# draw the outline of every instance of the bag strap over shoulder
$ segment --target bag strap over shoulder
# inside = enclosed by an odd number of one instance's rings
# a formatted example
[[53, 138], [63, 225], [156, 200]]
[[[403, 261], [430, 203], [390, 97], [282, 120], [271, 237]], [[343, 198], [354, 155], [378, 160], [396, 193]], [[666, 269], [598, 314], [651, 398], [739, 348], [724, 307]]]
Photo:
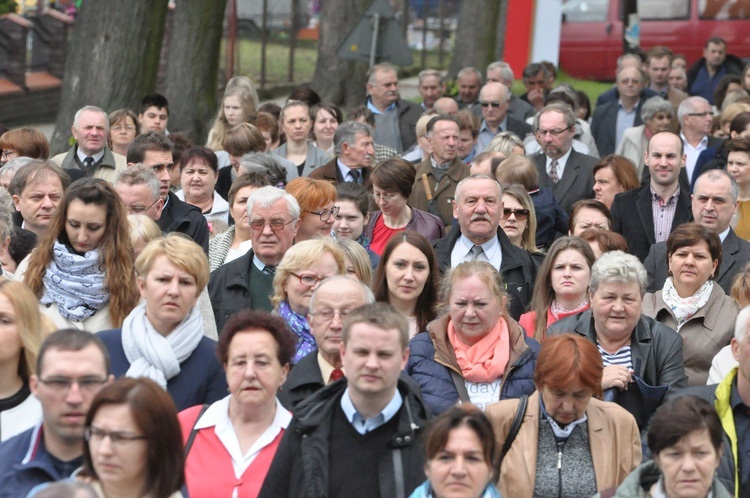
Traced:
[[519, 400], [518, 407], [509, 432], [502, 447], [495, 469], [497, 479], [500, 475], [500, 467], [505, 456], [511, 447], [519, 431], [524, 419], [528, 401], [528, 395], [522, 395]]
[[184, 449], [184, 454], [185, 458], [187, 458], [196, 436], [198, 431], [195, 426], [210, 405], [211, 404], [203, 404], [193, 424], [192, 430], [186, 443]]

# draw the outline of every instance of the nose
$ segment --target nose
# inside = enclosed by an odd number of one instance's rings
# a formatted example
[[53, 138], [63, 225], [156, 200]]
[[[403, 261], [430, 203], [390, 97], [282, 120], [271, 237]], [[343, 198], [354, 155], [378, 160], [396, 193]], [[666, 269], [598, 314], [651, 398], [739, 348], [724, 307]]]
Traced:
[[178, 295], [179, 283], [177, 279], [174, 279], [170, 281], [168, 286], [167, 289], [170, 295]]
[[110, 435], [105, 435], [100, 441], [98, 446], [95, 451], [99, 454], [107, 455], [112, 453], [112, 441]]
[[374, 353], [368, 355], [366, 361], [366, 365], [365, 365], [368, 370], [377, 370], [378, 366], [377, 357], [378, 356]]
[[273, 231], [271, 228], [269, 223], [267, 221], [264, 226], [262, 231], [262, 235], [273, 235], [274, 232]]
[[455, 461], [451, 468], [451, 473], [456, 477], [464, 476], [466, 473], [466, 463], [463, 456], [458, 456]]
[[78, 382], [73, 382], [70, 387], [65, 400], [67, 404], [76, 406], [82, 404], [83, 398]]
[[414, 279], [413, 270], [413, 269], [410, 264], [407, 268], [405, 273], [404, 276], [405, 279], [410, 281]]
[[332, 329], [337, 330], [341, 330], [343, 327], [343, 320], [340, 311], [335, 311], [331, 320], [329, 328]]

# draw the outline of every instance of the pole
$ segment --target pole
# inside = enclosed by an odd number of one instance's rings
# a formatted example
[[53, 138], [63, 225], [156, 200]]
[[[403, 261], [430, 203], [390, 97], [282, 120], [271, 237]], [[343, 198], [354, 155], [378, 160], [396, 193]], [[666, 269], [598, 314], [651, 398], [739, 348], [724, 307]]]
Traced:
[[380, 19], [380, 14], [376, 13], [374, 16], [374, 27], [371, 47], [370, 54], [370, 66], [374, 66], [376, 59], [377, 45], [378, 39]]
[[426, 50], [427, 28], [428, 0], [424, 0], [423, 5], [423, 27], [422, 42], [421, 63], [421, 67], [423, 70], [426, 66]]
[[268, 8], [268, 0], [263, 0], [262, 26], [261, 37], [261, 74], [260, 87], [264, 90], [266, 83], [266, 55], [268, 36], [267, 26]]

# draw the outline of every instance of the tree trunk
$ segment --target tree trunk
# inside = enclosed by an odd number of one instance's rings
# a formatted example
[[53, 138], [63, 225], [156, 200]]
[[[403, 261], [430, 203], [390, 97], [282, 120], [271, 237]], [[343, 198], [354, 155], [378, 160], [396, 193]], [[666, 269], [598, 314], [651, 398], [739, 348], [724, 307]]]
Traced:
[[500, 0], [499, 10], [497, 23], [495, 47], [495, 56], [491, 62], [503, 60], [504, 54], [507, 19], [508, 1]]
[[227, 0], [180, 0], [176, 5], [172, 20], [170, 43], [164, 94], [173, 104], [170, 109], [169, 130], [185, 133], [197, 144], [205, 143], [212, 118], [217, 108], [217, 83], [223, 22]]
[[365, 0], [326, 0], [322, 5], [320, 20], [318, 50], [318, 55], [312, 85], [313, 89], [320, 94], [322, 99], [338, 104], [345, 110], [363, 104], [365, 100], [366, 90], [365, 90], [367, 63], [357, 62], [339, 58], [336, 53], [339, 44], [355, 24], [359, 16], [369, 2]]
[[487, 65], [495, 60], [499, 17], [502, 0], [471, 0], [473, 1], [462, 1], [459, 12], [459, 19], [455, 36], [456, 43], [449, 70], [449, 77], [455, 77], [459, 70], [465, 67], [474, 67], [484, 73]]
[[137, 110], [142, 97], [153, 91], [157, 74], [159, 57], [168, 0], [97, 0], [83, 2], [80, 13], [77, 17], [65, 68], [61, 99], [51, 146], [54, 155], [69, 148], [70, 130], [76, 111], [85, 105], [96, 105], [108, 112], [125, 107]]

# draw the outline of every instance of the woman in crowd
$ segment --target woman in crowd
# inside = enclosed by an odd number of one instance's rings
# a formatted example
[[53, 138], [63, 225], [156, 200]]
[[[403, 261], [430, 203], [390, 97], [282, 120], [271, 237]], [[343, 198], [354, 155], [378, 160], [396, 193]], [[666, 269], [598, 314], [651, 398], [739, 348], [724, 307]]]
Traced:
[[536, 216], [532, 199], [522, 185], [518, 184], [503, 186], [503, 214], [501, 222], [501, 227], [513, 245], [528, 251], [537, 261], [541, 261], [545, 258], [543, 253], [537, 249], [536, 238]]
[[491, 424], [481, 410], [470, 404], [463, 404], [451, 408], [432, 421], [424, 444], [426, 457], [425, 470], [427, 481], [416, 489], [409, 498], [501, 498], [492, 481], [494, 476], [494, 465], [497, 447]]
[[188, 149], [182, 154], [180, 164], [182, 189], [176, 194], [179, 199], [199, 208], [208, 222], [220, 221], [228, 224], [230, 207], [229, 203], [219, 194], [214, 190], [219, 176], [217, 159], [216, 154], [207, 148], [198, 146]]
[[652, 418], [648, 436], [648, 445], [655, 459], [644, 462], [629, 475], [618, 488], [596, 496], [613, 496], [617, 498], [646, 498], [653, 497], [676, 498], [686, 497], [705, 498], [726, 498], [739, 495], [739, 487], [728, 491], [714, 473], [721, 463], [723, 432], [722, 425], [714, 407], [706, 401], [696, 396], [684, 396], [669, 401], [660, 407]]
[[628, 253], [629, 249], [626, 240], [621, 234], [614, 232], [601, 230], [597, 228], [589, 228], [581, 232], [578, 236], [589, 244], [597, 261], [604, 253], [617, 250]]
[[307, 177], [314, 169], [327, 163], [330, 159], [328, 153], [316, 147], [308, 139], [312, 125], [309, 106], [305, 102], [294, 100], [288, 102], [282, 110], [280, 120], [282, 130], [286, 136], [287, 142], [271, 152], [289, 160], [296, 166], [295, 171], [299, 177]]
[[[638, 428], [632, 416], [617, 404], [600, 401], [603, 366], [596, 346], [584, 338], [573, 334], [565, 334], [545, 340], [538, 357], [534, 379], [537, 389], [528, 399], [522, 424], [503, 461], [498, 479], [502, 495], [523, 498], [537, 496], [590, 496], [599, 491], [620, 484], [641, 462], [641, 448]], [[492, 424], [498, 446], [505, 443], [517, 412], [520, 408], [518, 400], [507, 400], [488, 407], [486, 414]]]
[[228, 160], [230, 167], [220, 164], [219, 174], [215, 188], [216, 192], [222, 197], [226, 199], [230, 188], [234, 180], [241, 174], [240, 169], [241, 158], [246, 154], [253, 152], [263, 152], [265, 147], [265, 142], [261, 133], [256, 127], [248, 123], [241, 123], [231, 128], [225, 135], [222, 144], [222, 145], [228, 156]]
[[140, 126], [136, 115], [131, 109], [120, 109], [108, 114], [110, 128], [108, 140], [112, 152], [126, 156], [128, 148], [133, 141], [140, 133]]
[[0, 157], [0, 164], [3, 164], [13, 159], [20, 157], [28, 157], [36, 159], [49, 159], [49, 143], [46, 137], [42, 132], [35, 128], [21, 128], [5, 132], [0, 137], [0, 152], [2, 152], [2, 157]]
[[607, 231], [612, 230], [613, 222], [612, 215], [606, 205], [599, 201], [591, 199], [584, 199], [574, 203], [570, 213], [569, 235], [578, 236], [586, 229], [594, 228]]
[[334, 157], [333, 144], [334, 136], [339, 124], [343, 121], [343, 115], [340, 109], [334, 103], [324, 102], [314, 105], [311, 109], [311, 114], [313, 125], [311, 133], [311, 137], [315, 146], [326, 153], [331, 157]]
[[425, 404], [436, 414], [442, 413], [457, 402], [470, 402], [482, 408], [501, 399], [513, 398], [534, 392], [533, 375], [540, 344], [525, 335], [522, 328], [508, 315], [507, 300], [500, 274], [488, 262], [474, 261], [460, 264], [445, 276], [441, 288], [441, 308], [448, 311], [429, 324], [426, 331], [416, 335], [410, 342], [410, 354], [406, 371], [420, 386]]
[[345, 269], [346, 275], [355, 278], [369, 287], [372, 285], [373, 273], [369, 256], [363, 247], [352, 239], [338, 239], [335, 241], [344, 254], [345, 262]]
[[125, 319], [121, 329], [108, 330], [99, 334], [111, 355], [111, 371], [117, 377], [148, 377], [155, 381], [171, 395], [178, 409], [215, 401], [224, 395], [226, 388], [225, 380], [214, 354], [215, 341], [204, 337], [203, 319], [196, 303], [209, 278], [208, 264], [205, 255], [194, 242], [182, 235], [175, 233], [149, 243], [136, 260], [138, 287], [144, 302], [136, 307]]
[[336, 205], [339, 209], [333, 226], [334, 238], [353, 240], [360, 244], [366, 251], [370, 259], [370, 263], [373, 270], [377, 265], [380, 258], [375, 252], [370, 249], [370, 239], [365, 231], [365, 227], [369, 220], [369, 205], [370, 197], [365, 187], [357, 183], [351, 182], [345, 182], [337, 185]]
[[635, 167], [635, 172], [638, 179], [642, 179], [645, 165], [644, 159], [649, 140], [653, 135], [662, 131], [670, 131], [674, 113], [674, 107], [670, 102], [658, 96], [655, 96], [645, 101], [641, 109], [641, 118], [644, 124], [626, 129], [622, 139], [616, 150], [616, 154], [629, 159]]
[[247, 253], [252, 248], [251, 233], [246, 206], [248, 197], [257, 189], [270, 184], [266, 178], [256, 173], [247, 173], [240, 176], [233, 182], [228, 195], [228, 201], [230, 208], [230, 214], [235, 222], [227, 231], [214, 237], [209, 244], [209, 268], [211, 272], [220, 266], [236, 259]]
[[286, 189], [288, 169], [282, 164], [283, 158], [264, 152], [251, 152], [242, 156], [240, 160], [240, 174], [256, 173], [262, 175], [267, 179], [271, 186], [281, 189]]
[[227, 132], [233, 127], [248, 120], [251, 115], [255, 113], [259, 106], [259, 99], [253, 83], [247, 76], [235, 76], [227, 83], [221, 105], [217, 113], [212, 129], [210, 130], [206, 146], [215, 151], [225, 150], [223, 146], [223, 141]]
[[266, 143], [266, 147], [264, 152], [270, 153], [271, 151], [279, 146], [280, 130], [278, 119], [268, 112], [258, 112], [255, 116], [250, 119], [251, 124], [255, 125], [261, 133]]
[[416, 177], [416, 169], [408, 162], [399, 158], [393, 158], [380, 163], [373, 171], [371, 177], [373, 187], [372, 196], [379, 209], [371, 213], [367, 225], [366, 232], [371, 241], [370, 248], [380, 256], [391, 237], [397, 233], [406, 230], [413, 230], [421, 234], [429, 241], [437, 240], [445, 235], [445, 230], [442, 220], [437, 216], [409, 206], [408, 202]]
[[616, 250], [603, 255], [592, 267], [590, 283], [590, 310], [565, 318], [554, 323], [547, 329], [547, 337], [564, 333], [577, 333], [598, 345], [604, 366], [604, 371], [601, 386], [608, 399], [613, 399], [633, 414], [642, 431], [652, 413], [663, 397], [656, 399], [643, 399], [642, 385], [664, 388], [674, 391], [687, 385], [682, 355], [682, 338], [671, 329], [642, 314], [643, 301], [647, 280], [646, 272], [641, 262], [634, 256]]
[[130, 214], [127, 218], [130, 229], [130, 238], [134, 253], [136, 259], [148, 243], [163, 236], [160, 227], [150, 218], [144, 214]]
[[565, 317], [577, 314], [589, 308], [588, 288], [595, 257], [588, 243], [578, 237], [567, 236], [558, 239], [553, 243], [537, 274], [531, 306], [531, 311], [521, 316], [519, 322], [529, 336], [534, 338], [540, 343], [544, 341], [546, 331], [548, 326]]
[[738, 220], [734, 228], [737, 235], [745, 240], [750, 240], [750, 137], [738, 137], [727, 142], [727, 150], [733, 155], [732, 160], [727, 163], [727, 171], [735, 180], [737, 184], [739, 193], [738, 200], [739, 205], [738, 210]]
[[437, 300], [439, 273], [435, 254], [428, 240], [415, 231], [407, 230], [391, 238], [385, 248], [373, 282], [373, 290], [377, 301], [389, 303], [406, 316], [409, 322], [409, 335], [413, 338], [418, 332], [426, 330], [428, 323], [435, 319], [436, 315], [434, 308]]
[[514, 133], [509, 131], [503, 131], [494, 136], [485, 149], [487, 151], [499, 152], [505, 156], [505, 158], [510, 158], [512, 155], [525, 156], [525, 150], [523, 140]]
[[721, 241], [716, 233], [696, 223], [682, 224], [670, 234], [667, 243], [669, 274], [662, 289], [656, 293], [644, 295], [643, 314], [677, 331], [683, 337], [683, 357], [689, 386], [705, 385], [712, 359], [723, 347], [729, 344], [733, 335], [736, 316], [739, 310], [734, 300], [725, 294], [722, 288], [714, 282], [721, 263], [722, 251]]
[[[750, 103], [737, 103], [730, 106], [734, 110], [743, 109], [734, 115], [727, 127], [728, 139], [723, 141], [718, 147], [707, 148], [700, 153], [696, 162], [696, 168], [700, 168], [699, 171], [705, 171], [709, 169], [723, 169], [729, 171], [727, 165], [730, 149], [730, 145], [737, 145], [732, 143], [732, 140], [741, 137], [748, 137], [750, 133]], [[722, 117], [726, 114], [722, 111]]]
[[595, 200], [599, 201], [604, 204], [607, 208], [611, 208], [612, 203], [616, 194], [641, 187], [641, 184], [631, 161], [623, 156], [614, 154], [603, 157], [598, 164], [593, 168], [594, 179], [595, 181], [593, 189], [595, 196]]
[[140, 497], [159, 498], [182, 498], [180, 490], [184, 483], [184, 467], [180, 427], [175, 406], [167, 393], [154, 382], [146, 378], [135, 379], [122, 378], [106, 386], [96, 395], [86, 416], [84, 436], [87, 442], [83, 445], [83, 470], [80, 476], [91, 483], [101, 498]]
[[[281, 438], [292, 417], [276, 398], [277, 392], [286, 379], [295, 351], [295, 339], [281, 317], [264, 312], [243, 310], [231, 317], [223, 330], [218, 347], [218, 355], [225, 371], [229, 394], [208, 407], [196, 406], [179, 413], [185, 447], [186, 459], [185, 477], [190, 496], [198, 498], [216, 496], [256, 497], [270, 466]], [[254, 390], [246, 389], [249, 377], [259, 386]]]
[[29, 377], [36, 372], [37, 357], [40, 346], [46, 336], [54, 330], [52, 323], [43, 316], [39, 310], [37, 299], [27, 286], [21, 282], [0, 279], [0, 342], [3, 346], [3, 353], [0, 357], [0, 443], [36, 425], [42, 417], [41, 405], [36, 397], [31, 395], [29, 387]]
[[332, 238], [332, 230], [336, 217], [339, 213], [339, 208], [334, 205], [336, 197], [336, 188], [329, 182], [325, 180], [317, 180], [305, 177], [293, 179], [286, 187], [286, 192], [294, 197], [299, 204], [301, 212], [299, 226], [294, 242], [299, 242], [317, 237]]
[[39, 299], [42, 312], [54, 322], [57, 328], [76, 328], [95, 332], [121, 326], [125, 318], [138, 303], [138, 291], [134, 280], [133, 254], [125, 208], [118, 195], [110, 184], [100, 179], [82, 178], [69, 186], [36, 250], [17, 270], [16, 277], [21, 276]]
[[344, 275], [346, 271], [343, 251], [329, 238], [308, 240], [293, 245], [286, 253], [277, 267], [273, 282], [274, 294], [271, 301], [279, 315], [284, 319], [296, 336], [297, 341], [293, 364], [317, 349], [315, 338], [311, 335], [307, 318], [309, 311], [311, 297], [319, 282], [332, 275]]

